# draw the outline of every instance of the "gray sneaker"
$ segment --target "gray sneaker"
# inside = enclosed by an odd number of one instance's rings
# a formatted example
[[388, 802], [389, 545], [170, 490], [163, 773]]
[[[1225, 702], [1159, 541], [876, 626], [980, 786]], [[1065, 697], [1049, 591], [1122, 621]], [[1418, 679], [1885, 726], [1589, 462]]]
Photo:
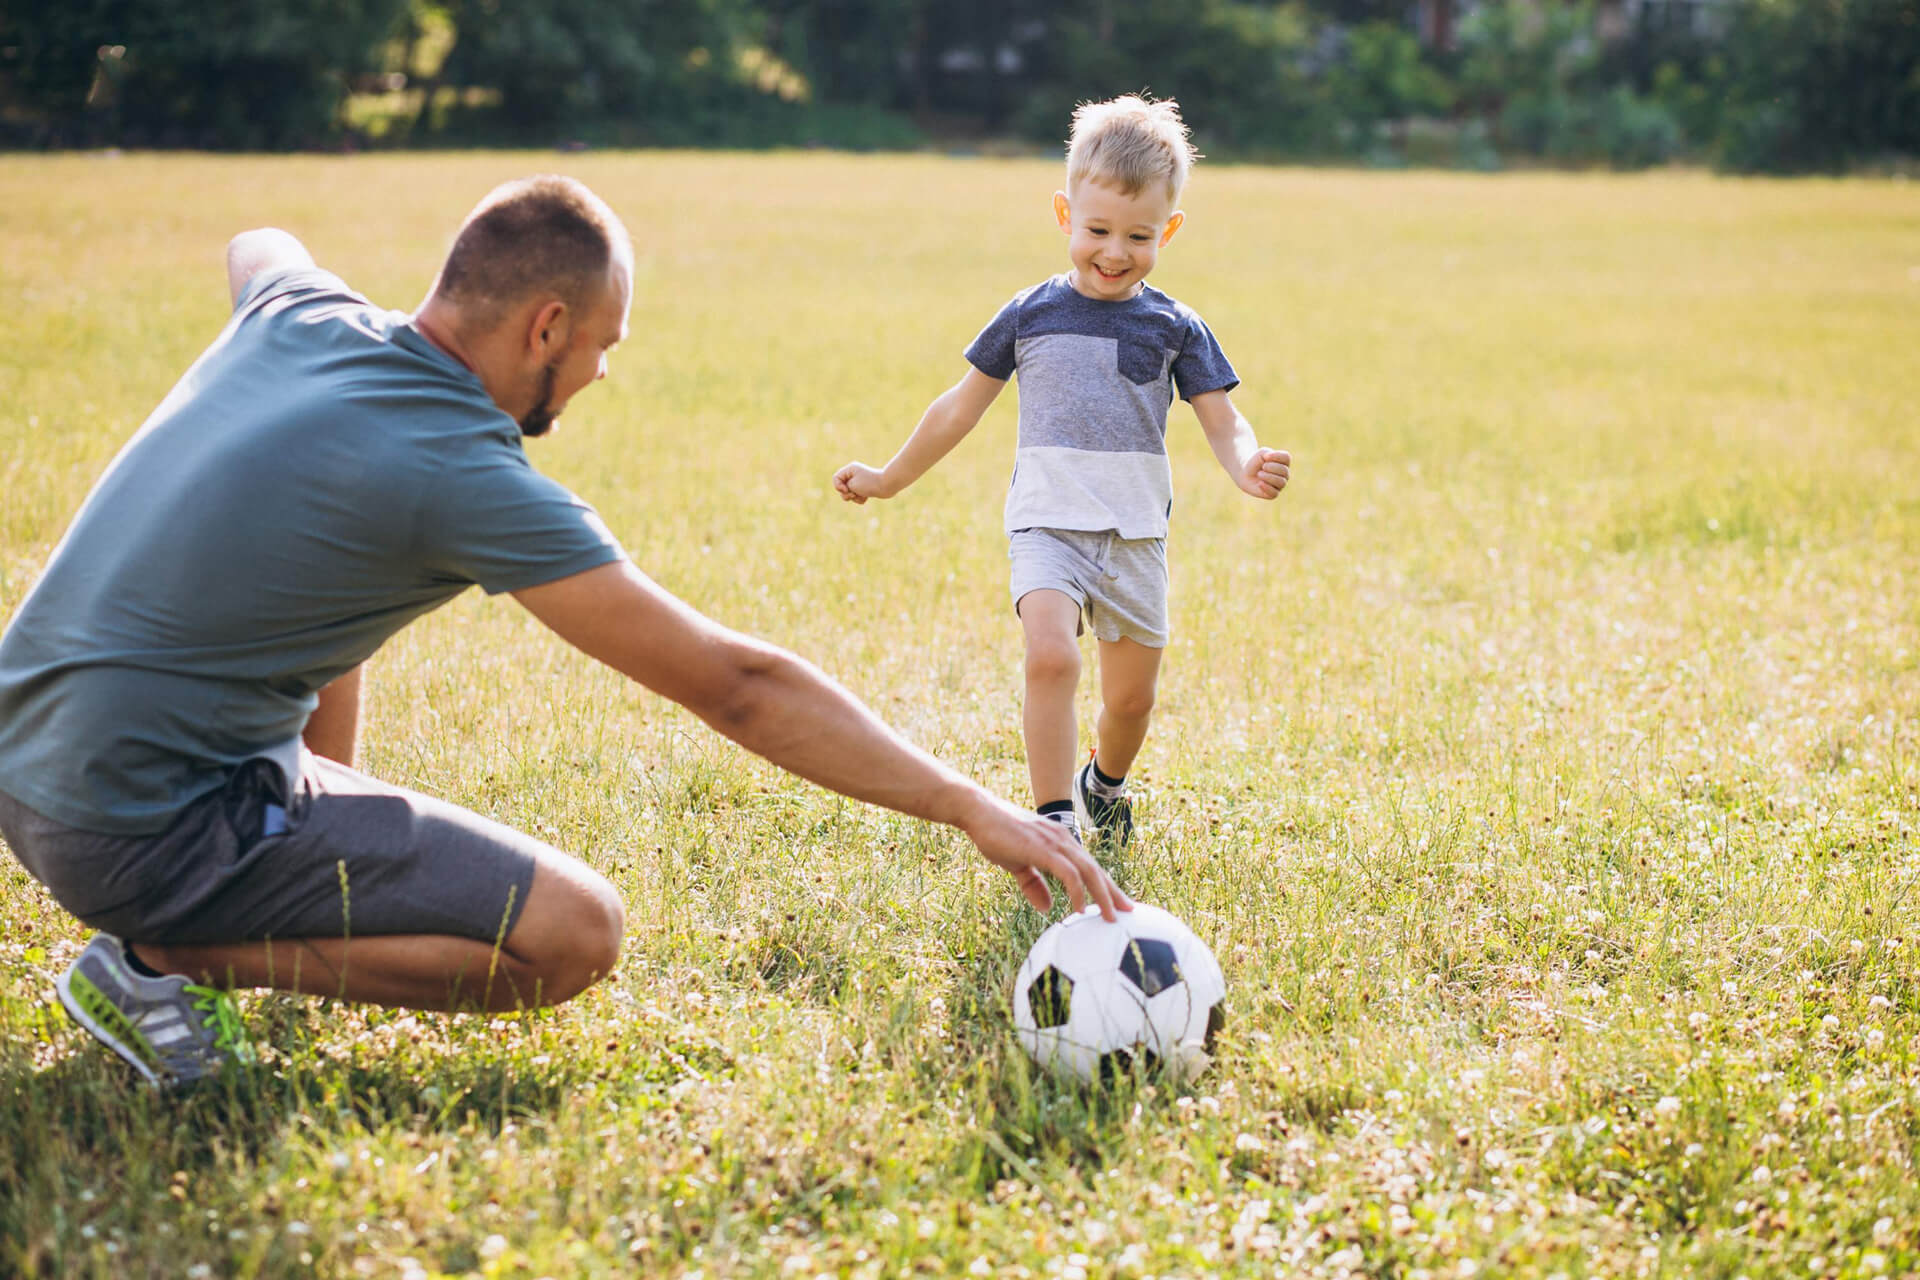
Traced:
[[217, 989], [191, 983], [183, 974], [147, 978], [129, 966], [121, 939], [102, 933], [96, 935], [56, 982], [60, 1000], [72, 1018], [155, 1085], [182, 1085], [215, 1073], [230, 1061], [251, 1062], [256, 1058], [228, 994]]

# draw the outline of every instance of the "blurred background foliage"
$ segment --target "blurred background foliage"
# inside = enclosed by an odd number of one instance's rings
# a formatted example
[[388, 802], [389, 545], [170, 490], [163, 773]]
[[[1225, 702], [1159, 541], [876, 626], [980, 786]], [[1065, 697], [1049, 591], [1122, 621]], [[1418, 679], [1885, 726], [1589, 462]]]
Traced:
[[1074, 102], [1142, 89], [1180, 100], [1203, 150], [1219, 158], [1335, 160], [1490, 168], [1513, 163], [1636, 168], [1686, 159], [1737, 171], [1814, 172], [1909, 164], [1920, 155], [1920, 0], [1148, 0], [986, 0], [966, 5], [907, 0], [121, 0], [0, 0], [0, 146], [26, 149], [105, 146], [283, 149], [424, 145], [641, 145], [894, 147], [1058, 143]]

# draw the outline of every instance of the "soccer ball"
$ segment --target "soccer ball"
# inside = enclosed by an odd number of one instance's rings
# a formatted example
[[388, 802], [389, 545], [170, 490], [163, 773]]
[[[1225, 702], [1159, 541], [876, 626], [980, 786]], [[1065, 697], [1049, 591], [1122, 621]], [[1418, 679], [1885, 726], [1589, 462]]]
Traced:
[[1030, 1055], [1044, 1067], [1088, 1081], [1130, 1076], [1137, 1064], [1146, 1070], [1163, 1069], [1181, 1080], [1199, 1074], [1209, 1064], [1214, 1037], [1223, 1023], [1224, 976], [1211, 952], [1176, 916], [1157, 908], [1137, 903], [1133, 912], [1119, 912], [1116, 923], [1106, 923], [1095, 906], [1056, 922], [1037, 939], [1014, 981], [1014, 1018], [1017, 1034]]

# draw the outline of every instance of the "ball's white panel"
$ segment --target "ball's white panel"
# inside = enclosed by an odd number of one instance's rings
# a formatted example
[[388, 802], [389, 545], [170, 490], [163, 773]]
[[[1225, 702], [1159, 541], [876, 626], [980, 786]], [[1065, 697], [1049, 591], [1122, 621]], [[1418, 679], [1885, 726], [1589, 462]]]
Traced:
[[[1042, 1066], [1092, 1080], [1102, 1056], [1116, 1050], [1153, 1052], [1179, 1075], [1195, 1074], [1207, 1064], [1204, 1042], [1209, 1009], [1224, 996], [1224, 981], [1210, 950], [1175, 916], [1153, 906], [1141, 905], [1109, 925], [1093, 907], [1055, 923], [1038, 938], [1015, 979], [1014, 1022], [1023, 1046]], [[1171, 946], [1181, 979], [1150, 998], [1122, 970], [1122, 962], [1136, 937]], [[1067, 1023], [1052, 1029], [1037, 1026], [1030, 993], [1034, 978], [1051, 966], [1072, 982]], [[1152, 948], [1155, 959], [1164, 960], [1165, 950]]]

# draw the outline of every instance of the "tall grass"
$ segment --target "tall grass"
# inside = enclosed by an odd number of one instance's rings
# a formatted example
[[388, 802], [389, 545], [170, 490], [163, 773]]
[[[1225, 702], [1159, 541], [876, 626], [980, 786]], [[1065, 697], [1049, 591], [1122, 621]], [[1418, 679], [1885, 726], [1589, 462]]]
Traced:
[[[0, 865], [0, 1272], [110, 1275], [1127, 1274], [1875, 1275], [1920, 1271], [1917, 879], [1920, 875], [1920, 445], [1920, 196], [1903, 184], [1590, 177], [1356, 175], [1201, 166], [1155, 282], [1205, 314], [1246, 380], [1236, 399], [1267, 441], [1295, 452], [1295, 483], [1273, 507], [1234, 494], [1184, 408], [1175, 409], [1174, 642], [1141, 768], [1143, 831], [1116, 871], [1133, 893], [1185, 916], [1222, 957], [1232, 1012], [1224, 1055], [1201, 1082], [1092, 1093], [1034, 1074], [1011, 1035], [1004, 986], [1042, 921], [956, 837], [798, 785], [565, 649], [508, 602], [465, 598], [400, 636], [370, 670], [369, 768], [537, 832], [600, 868], [626, 895], [631, 932], [618, 975], [562, 1011], [521, 1018], [413, 1017], [268, 996], [247, 999], [264, 1065], [186, 1098], [146, 1093], [49, 1004], [49, 980], [85, 937], [10, 860]], [[899, 157], [519, 154], [318, 159], [92, 156], [0, 159], [0, 617], [16, 605], [96, 473], [223, 321], [225, 238], [248, 225], [280, 224], [377, 301], [411, 310], [463, 210], [497, 179], [564, 165], [613, 201], [639, 240], [633, 336], [534, 459], [596, 504], [647, 571], [712, 614], [814, 656], [913, 737], [1007, 795], [1024, 796], [1017, 631], [1006, 602], [999, 511], [1012, 444], [1012, 395], [953, 457], [899, 500], [852, 509], [830, 494], [834, 466], [890, 452], [1000, 302], [1065, 261], [1047, 209], [1055, 168], [1031, 162]]]

